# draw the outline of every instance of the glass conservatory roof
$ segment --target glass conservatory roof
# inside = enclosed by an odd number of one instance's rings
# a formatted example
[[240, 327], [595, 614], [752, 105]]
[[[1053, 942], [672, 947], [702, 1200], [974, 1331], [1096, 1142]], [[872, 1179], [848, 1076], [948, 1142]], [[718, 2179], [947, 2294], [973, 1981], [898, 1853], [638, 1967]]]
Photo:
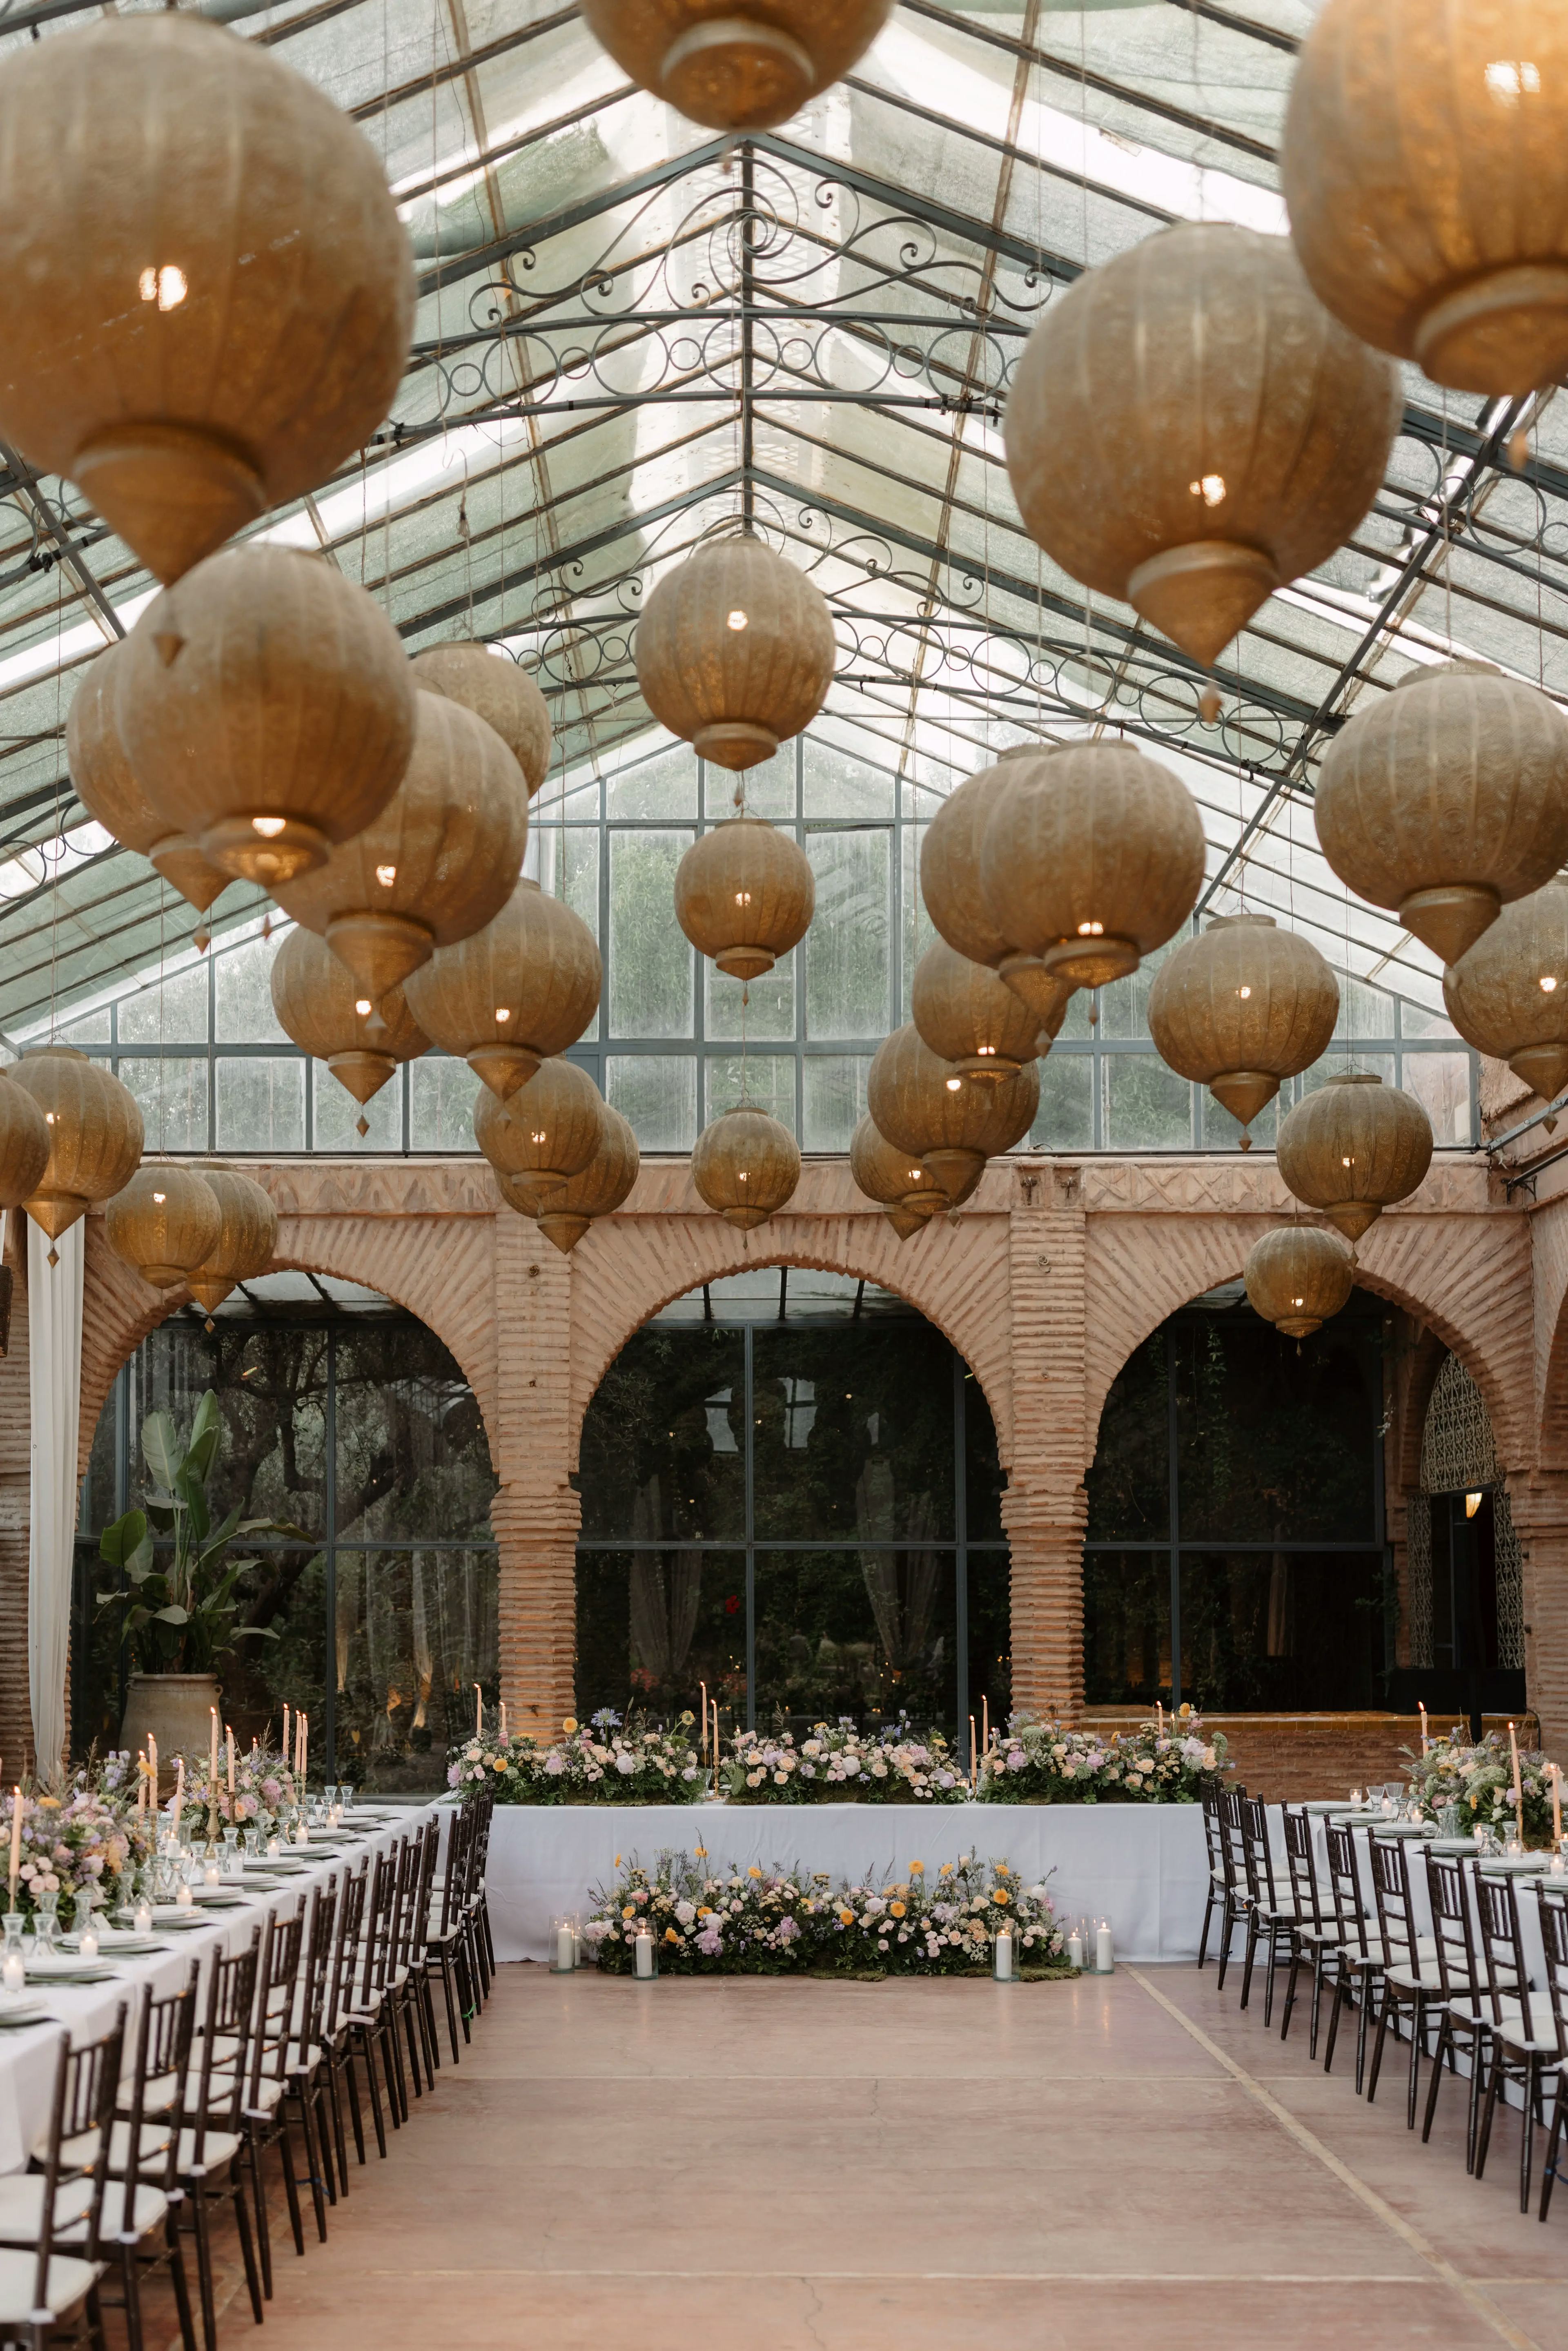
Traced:
[[[519, 653], [550, 699], [557, 766], [536, 807], [543, 820], [656, 744], [631, 661], [635, 614], [651, 584], [704, 536], [744, 515], [820, 582], [837, 620], [841, 662], [821, 728], [934, 799], [1006, 744], [1112, 726], [1158, 750], [1193, 786], [1208, 831], [1210, 904], [1269, 906], [1313, 935], [1340, 969], [1436, 1011], [1437, 967], [1387, 915], [1347, 898], [1317, 852], [1309, 802], [1317, 758], [1347, 712], [1417, 664], [1464, 650], [1567, 694], [1568, 414], [1553, 394], [1490, 406], [1407, 374], [1404, 430], [1375, 508], [1329, 566], [1274, 597], [1223, 659], [1219, 720], [1204, 723], [1194, 666], [1125, 607], [1087, 597], [1023, 536], [1004, 467], [999, 411], [1023, 339], [1057, 287], [1177, 216], [1283, 226], [1274, 157], [1294, 54], [1313, 0], [1109, 0], [1087, 9], [904, 0], [858, 70], [781, 130], [728, 147], [627, 84], [569, 7], [537, 0], [299, 0], [265, 10], [206, 0], [243, 37], [267, 44], [348, 108], [385, 158], [421, 273], [414, 350], [392, 418], [374, 446], [262, 532], [321, 549], [387, 604], [411, 649], [470, 632]], [[0, 450], [0, 1029], [13, 1035], [187, 946], [197, 918], [144, 864], [86, 820], [63, 767], [63, 720], [82, 666], [141, 610], [154, 585], [73, 488]], [[74, 36], [79, 0], [7, 7], [0, 44]], [[218, 904], [214, 928], [255, 920], [258, 893], [236, 883]], [[1523, 423], [1531, 455], [1521, 475], [1507, 461]]]

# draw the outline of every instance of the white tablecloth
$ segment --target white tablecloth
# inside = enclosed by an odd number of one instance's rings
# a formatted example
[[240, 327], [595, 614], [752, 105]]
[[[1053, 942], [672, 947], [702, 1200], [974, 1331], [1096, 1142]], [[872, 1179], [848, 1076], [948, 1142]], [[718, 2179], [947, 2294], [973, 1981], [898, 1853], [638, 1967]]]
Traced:
[[1197, 1805], [734, 1805], [709, 1803], [694, 1806], [502, 1806], [495, 1811], [486, 1878], [497, 1959], [547, 1960], [551, 1917], [589, 1911], [593, 1890], [612, 1885], [618, 1858], [652, 1866], [660, 1853], [706, 1847], [712, 1865], [831, 1872], [835, 1878], [884, 1882], [919, 1858], [929, 1871], [965, 1854], [1009, 1863], [1030, 1883], [1046, 1880], [1060, 1919], [1070, 1923], [1082, 1915], [1109, 1920], [1119, 1957], [1146, 1961], [1188, 1959], [1197, 1956], [1207, 1876], [1201, 1813]]

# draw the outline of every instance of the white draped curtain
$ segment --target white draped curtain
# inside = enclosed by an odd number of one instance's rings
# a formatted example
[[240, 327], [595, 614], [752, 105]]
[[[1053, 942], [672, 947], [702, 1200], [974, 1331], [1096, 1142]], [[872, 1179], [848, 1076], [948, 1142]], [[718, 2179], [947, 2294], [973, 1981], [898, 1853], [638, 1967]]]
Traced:
[[46, 1779], [57, 1771], [67, 1740], [66, 1685], [75, 1534], [78, 1496], [78, 1453], [81, 1377], [85, 1219], [78, 1219], [53, 1244], [58, 1261], [49, 1265], [50, 1238], [26, 1220], [30, 1416], [31, 1420], [28, 1640], [30, 1698], [37, 1773]]

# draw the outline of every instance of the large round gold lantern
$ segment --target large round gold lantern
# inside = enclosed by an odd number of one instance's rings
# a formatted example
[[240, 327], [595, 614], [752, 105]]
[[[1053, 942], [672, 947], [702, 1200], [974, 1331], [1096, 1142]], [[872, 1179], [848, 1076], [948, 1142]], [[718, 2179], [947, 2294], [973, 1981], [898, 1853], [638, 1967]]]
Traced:
[[1355, 1260], [1352, 1249], [1337, 1232], [1304, 1224], [1291, 1224], [1266, 1233], [1251, 1247], [1243, 1270], [1248, 1298], [1255, 1311], [1286, 1335], [1299, 1339], [1316, 1330], [1347, 1304], [1354, 1284]]
[[650, 596], [638, 623], [635, 652], [639, 686], [653, 715], [705, 758], [737, 771], [772, 757], [780, 743], [800, 732], [819, 712], [831, 683], [837, 652], [828, 604], [819, 590], [799, 569], [753, 537], [727, 537], [704, 546], [662, 580]]
[[1375, 1073], [1348, 1072], [1333, 1076], [1301, 1100], [1281, 1122], [1276, 1144], [1280, 1175], [1291, 1193], [1305, 1205], [1324, 1213], [1353, 1245], [1383, 1210], [1417, 1190], [1429, 1167], [1434, 1145], [1427, 1112], [1410, 1094], [1384, 1084]]
[[1202, 883], [1206, 859], [1202, 824], [1193, 798], [1173, 773], [1124, 743], [1101, 740], [1068, 746], [1012, 764], [987, 821], [980, 856], [980, 877], [993, 921], [1018, 948], [1040, 958], [1050, 977], [1084, 987], [1103, 986], [1136, 969], [1142, 956], [1167, 941], [1190, 914]]
[[1346, 326], [1371, 345], [1415, 361], [1437, 383], [1490, 395], [1521, 394], [1559, 381], [1568, 369], [1568, 16], [1547, 0], [1327, 0], [1301, 47], [1291, 87], [1280, 164], [1293, 243], [1317, 294]]
[[[1177, 946], [1160, 967], [1150, 992], [1147, 1015], [1152, 1038], [1164, 1061], [1179, 1075], [1205, 1085], [1244, 1130], [1278, 1092], [1281, 1081], [1310, 1067], [1329, 1046], [1338, 1014], [1340, 988], [1327, 962], [1307, 940], [1278, 927], [1272, 916], [1245, 913], [1215, 919], [1202, 934]], [[1240, 1147], [1250, 1147], [1244, 1131]]]
[[1396, 688], [1348, 720], [1323, 757], [1313, 805], [1318, 840], [1333, 872], [1359, 896], [1398, 912], [1401, 922], [1448, 964], [1456, 963], [1508, 903], [1542, 886], [1568, 859], [1568, 720], [1544, 693], [1475, 663], [1457, 662], [1410, 671]]
[[1542, 1100], [1551, 1102], [1568, 1082], [1568, 877], [1558, 876], [1540, 890], [1511, 902], [1444, 977], [1444, 999], [1458, 1035], [1479, 1051], [1503, 1061]]
[[318, 866], [273, 893], [292, 919], [323, 936], [365, 993], [377, 1001], [441, 946], [467, 936], [495, 917], [517, 884], [528, 829], [528, 794], [518, 766], [492, 727], [467, 708], [434, 692], [416, 691], [413, 745], [402, 781], [380, 814]]
[[743, 1233], [758, 1228], [786, 1205], [797, 1187], [802, 1165], [799, 1146], [787, 1126], [760, 1110], [742, 1102], [716, 1117], [699, 1134], [692, 1155], [692, 1180], [703, 1202]]
[[633, 81], [698, 124], [731, 133], [778, 127], [849, 70], [875, 39], [891, 11], [892, 0], [583, 0], [582, 17], [607, 52]]
[[411, 664], [416, 686], [465, 705], [491, 727], [516, 758], [530, 798], [538, 791], [549, 770], [552, 744], [552, 730], [544, 695], [526, 671], [504, 653], [476, 641], [455, 641], [431, 647], [413, 657]]
[[217, 1199], [201, 1173], [164, 1161], [144, 1160], [122, 1189], [109, 1200], [106, 1210], [106, 1235], [110, 1247], [151, 1286], [168, 1290], [188, 1280], [221, 1238], [222, 1219]]
[[37, 1191], [50, 1160], [51, 1132], [41, 1108], [29, 1091], [5, 1083], [0, 1075], [0, 1208], [15, 1210]]
[[138, 779], [171, 827], [198, 839], [203, 854], [222, 870], [274, 889], [325, 861], [332, 847], [364, 829], [387, 806], [406, 768], [413, 737], [415, 690], [397, 632], [375, 601], [329, 562], [296, 549], [254, 542], [215, 555], [154, 600], [125, 643], [117, 699], [120, 727]]
[[205, 1161], [200, 1170], [218, 1206], [220, 1222], [218, 1237], [187, 1280], [190, 1291], [211, 1317], [237, 1284], [267, 1271], [277, 1247], [277, 1212], [269, 1194], [258, 1182], [222, 1162]]
[[1025, 955], [997, 928], [980, 878], [980, 853], [990, 814], [1014, 770], [1014, 763], [1040, 758], [1037, 746], [1019, 746], [1003, 751], [991, 766], [965, 779], [949, 795], [925, 830], [921, 850], [920, 880], [925, 910], [941, 937], [962, 957], [992, 967], [1034, 1012], [1039, 1030], [1055, 1037], [1072, 990], [1071, 983], [1050, 976], [1037, 956]]
[[502, 1102], [488, 1088], [480, 1092], [474, 1107], [474, 1127], [478, 1146], [498, 1173], [521, 1179], [539, 1203], [536, 1214], [596, 1156], [606, 1134], [605, 1104], [591, 1079], [580, 1066], [559, 1056], [541, 1060], [535, 1074]]
[[141, 1161], [144, 1139], [141, 1112], [128, 1089], [105, 1068], [71, 1047], [50, 1045], [28, 1050], [6, 1072], [9, 1081], [29, 1092], [43, 1115], [51, 1143], [47, 1163], [36, 1186], [22, 1203], [31, 1219], [55, 1240], [84, 1214], [90, 1202], [113, 1196], [128, 1183]]
[[542, 1061], [564, 1051], [589, 1027], [598, 1006], [602, 970], [598, 948], [585, 924], [563, 904], [527, 879], [517, 883], [505, 906], [486, 927], [437, 954], [408, 977], [408, 1005], [423, 1029], [443, 1050], [465, 1060], [498, 1098], [504, 1099], [530, 1079]]
[[850, 1170], [859, 1191], [880, 1206], [901, 1241], [921, 1229], [933, 1216], [948, 1205], [947, 1196], [919, 1158], [889, 1144], [868, 1113], [859, 1121], [851, 1140]]
[[539, 1190], [529, 1179], [497, 1170], [498, 1185], [507, 1203], [536, 1220], [545, 1236], [561, 1251], [569, 1255], [594, 1222], [612, 1214], [629, 1196], [639, 1171], [640, 1156], [633, 1130], [623, 1115], [607, 1103], [601, 1103], [602, 1125], [600, 1142], [586, 1167], [559, 1186]]
[[232, 877], [205, 860], [194, 840], [171, 831], [167, 820], [154, 809], [132, 770], [119, 728], [116, 695], [123, 653], [123, 640], [95, 657], [75, 692], [67, 723], [68, 765], [76, 793], [89, 814], [127, 848], [148, 858], [155, 868], [200, 914], [207, 911]]
[[123, 15], [12, 52], [0, 71], [0, 433], [40, 469], [72, 477], [112, 528], [159, 579], [173, 580], [266, 510], [311, 491], [367, 442], [387, 415], [407, 357], [415, 298], [411, 256], [377, 151], [323, 92], [267, 49], [188, 11]]
[[378, 1002], [350, 974], [345, 966], [313, 932], [297, 926], [287, 935], [272, 961], [270, 981], [273, 1007], [280, 1026], [301, 1050], [324, 1062], [332, 1075], [362, 1107], [391, 1079], [400, 1062], [422, 1056], [430, 1041], [414, 1020], [401, 988], [390, 988]]
[[806, 935], [814, 911], [814, 879], [810, 862], [795, 839], [762, 820], [740, 817], [722, 822], [697, 839], [683, 856], [674, 881], [674, 911], [681, 929], [695, 947], [729, 976], [747, 982], [765, 974]]
[[1008, 1151], [1028, 1133], [1039, 1106], [1039, 1073], [1033, 1063], [994, 1083], [967, 1079], [929, 1050], [912, 1022], [900, 1028], [879, 1045], [868, 1073], [867, 1096], [870, 1117], [889, 1143], [919, 1159], [953, 1204], [973, 1188], [988, 1157]]
[[[966, 958], [939, 939], [925, 949], [916, 965], [912, 986], [913, 1024], [931, 1050], [969, 1079], [998, 1081], [1011, 1076], [1039, 1054], [1041, 1031], [1034, 1010], [988, 967]], [[1053, 1013], [1054, 1029], [1059, 1029], [1070, 998], [1064, 992]]]
[[1026, 345], [1008, 402], [1004, 428], [1009, 475], [1026, 528], [1052, 560], [1090, 589], [1126, 601], [1197, 661], [1208, 665], [1274, 590], [1327, 560], [1364, 517], [1383, 480], [1403, 411], [1398, 371], [1333, 319], [1314, 295], [1287, 239], [1227, 225], [1184, 224], [1150, 235], [1057, 293]]

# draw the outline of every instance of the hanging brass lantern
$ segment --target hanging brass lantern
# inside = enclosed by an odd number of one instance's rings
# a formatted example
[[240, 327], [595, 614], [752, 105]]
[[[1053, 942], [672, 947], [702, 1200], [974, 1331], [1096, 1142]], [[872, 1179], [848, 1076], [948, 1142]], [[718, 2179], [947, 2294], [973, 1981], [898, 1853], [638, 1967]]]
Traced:
[[1346, 326], [1374, 347], [1416, 361], [1437, 383], [1489, 395], [1521, 394], [1558, 382], [1568, 369], [1568, 23], [1557, 5], [1500, 5], [1500, 0], [1328, 0], [1301, 46], [1290, 95], [1280, 166], [1294, 246], [1319, 296]]
[[377, 1000], [429, 958], [436, 946], [451, 946], [493, 920], [517, 884], [528, 831], [528, 792], [517, 763], [494, 730], [469, 709], [435, 693], [416, 691], [413, 746], [402, 781], [387, 804], [365, 828], [333, 851], [325, 863], [275, 889], [277, 903], [297, 922], [321, 935], [363, 991]]
[[407, 357], [415, 300], [411, 255], [377, 150], [320, 89], [268, 50], [190, 11], [111, 16], [89, 29], [12, 50], [0, 76], [0, 432], [38, 469], [72, 477], [110, 525], [159, 579], [172, 580], [265, 511], [308, 493], [367, 443], [389, 413]]
[[460, 640], [434, 645], [413, 656], [411, 664], [416, 686], [465, 706], [495, 730], [518, 764], [530, 797], [538, 793], [549, 771], [553, 735], [544, 696], [529, 674], [506, 653], [482, 643]]
[[232, 877], [207, 862], [193, 841], [171, 831], [137, 781], [120, 735], [115, 698], [123, 649], [123, 640], [95, 657], [75, 692], [67, 723], [68, 767], [78, 796], [87, 811], [125, 847], [149, 859], [155, 868], [199, 913], [205, 913]]
[[986, 826], [1000, 794], [1015, 772], [1014, 762], [1036, 761], [1043, 755], [1036, 746], [1018, 746], [1003, 751], [993, 765], [967, 778], [949, 794], [925, 831], [921, 848], [920, 880], [925, 910], [941, 937], [962, 957], [996, 969], [1002, 979], [1034, 1012], [1039, 1031], [1055, 1037], [1072, 991], [1071, 984], [1049, 975], [1038, 956], [1024, 955], [998, 930], [982, 885], [979, 862]]
[[270, 985], [274, 1010], [281, 1027], [301, 1050], [324, 1062], [331, 1074], [362, 1107], [392, 1077], [399, 1063], [422, 1056], [430, 1043], [409, 1011], [402, 989], [392, 987], [378, 1002], [357, 983], [344, 965], [314, 933], [298, 926], [287, 933], [271, 964]]
[[51, 1045], [28, 1050], [5, 1075], [32, 1096], [47, 1123], [50, 1145], [48, 1161], [36, 1187], [22, 1203], [29, 1217], [55, 1240], [83, 1215], [91, 1201], [111, 1197], [128, 1183], [141, 1161], [144, 1139], [141, 1112], [126, 1087], [105, 1068], [71, 1047]]
[[1557, 876], [1544, 887], [1510, 904], [1458, 963], [1444, 971], [1444, 997], [1449, 1016], [1460, 1036], [1479, 1051], [1502, 1061], [1542, 1100], [1551, 1103], [1568, 1082], [1568, 877]]
[[1135, 971], [1141, 957], [1169, 939], [1191, 912], [1205, 876], [1205, 841], [1197, 808], [1184, 785], [1168, 770], [1122, 742], [1100, 740], [1063, 747], [1013, 765], [986, 823], [980, 858], [981, 881], [993, 921], [1019, 949], [1040, 958], [1050, 977], [1085, 988], [1102, 986]]
[[910, 1152], [899, 1150], [883, 1137], [868, 1113], [859, 1121], [851, 1140], [850, 1170], [859, 1191], [880, 1206], [901, 1241], [921, 1229], [936, 1214], [948, 1206], [947, 1196], [918, 1158]]
[[763, 761], [817, 716], [832, 680], [837, 650], [829, 608], [820, 590], [800, 569], [753, 537], [728, 537], [707, 543], [662, 580], [650, 596], [638, 623], [635, 653], [639, 685], [652, 715], [705, 758], [736, 771]]
[[911, 1022], [894, 1031], [878, 1046], [868, 1074], [867, 1095], [870, 1117], [890, 1144], [918, 1157], [954, 1206], [974, 1187], [988, 1158], [1010, 1149], [1029, 1132], [1039, 1106], [1038, 1066], [1030, 1064], [995, 1083], [967, 1079], [928, 1049]]
[[188, 1289], [211, 1317], [238, 1283], [266, 1272], [276, 1251], [278, 1225], [277, 1209], [270, 1196], [259, 1183], [219, 1161], [202, 1162], [201, 1173], [216, 1200], [220, 1219], [219, 1238], [188, 1279]]
[[1431, 1161], [1434, 1140], [1427, 1113], [1412, 1095], [1384, 1084], [1375, 1073], [1346, 1072], [1330, 1078], [1290, 1111], [1278, 1130], [1277, 1158], [1281, 1176], [1291, 1193], [1305, 1205], [1324, 1213], [1353, 1245], [1385, 1207], [1410, 1196], [1424, 1180]]
[[221, 1238], [222, 1219], [216, 1197], [202, 1175], [169, 1162], [144, 1160], [127, 1184], [109, 1200], [106, 1210], [106, 1236], [110, 1249], [152, 1287], [167, 1290], [186, 1282]]
[[704, 1203], [744, 1233], [761, 1226], [788, 1203], [798, 1186], [801, 1165], [800, 1147], [787, 1127], [760, 1110], [742, 1102], [712, 1120], [698, 1137], [692, 1155], [692, 1180]]
[[413, 737], [413, 686], [398, 633], [372, 597], [322, 558], [254, 540], [214, 557], [155, 599], [125, 643], [117, 698], [120, 728], [139, 781], [170, 826], [198, 840], [203, 855], [226, 872], [274, 890], [324, 862], [333, 846], [362, 830], [387, 806], [407, 766]]
[[582, 0], [582, 17], [605, 50], [634, 82], [696, 123], [729, 133], [776, 128], [848, 72], [875, 39], [891, 12], [892, 0]]
[[1243, 1271], [1248, 1297], [1255, 1311], [1286, 1335], [1299, 1339], [1313, 1332], [1345, 1307], [1354, 1286], [1355, 1260], [1352, 1249], [1337, 1233], [1313, 1225], [1291, 1224], [1265, 1233], [1249, 1250]]
[[1395, 689], [1349, 720], [1322, 758], [1313, 806], [1318, 840], [1333, 872], [1360, 897], [1398, 912], [1400, 921], [1447, 964], [1455, 964], [1497, 916], [1500, 906], [1542, 886], [1568, 859], [1568, 720], [1544, 693], [1478, 663], [1459, 661], [1410, 671]]
[[501, 912], [481, 930], [436, 954], [409, 976], [406, 990], [410, 1008], [431, 1039], [444, 1051], [465, 1060], [477, 1076], [503, 1101], [529, 1079], [543, 1061], [564, 1051], [590, 1025], [598, 1008], [602, 969], [597, 946], [586, 925], [561, 902], [542, 893], [536, 882], [519, 881]]
[[503, 1102], [486, 1088], [474, 1102], [474, 1128], [478, 1146], [498, 1173], [521, 1180], [538, 1205], [528, 1213], [539, 1214], [566, 1184], [587, 1167], [599, 1150], [607, 1132], [603, 1099], [587, 1071], [560, 1056], [541, 1059], [535, 1074]]
[[43, 1111], [29, 1091], [4, 1083], [4, 1074], [0, 1074], [0, 1207], [8, 1211], [18, 1207], [36, 1192], [48, 1165], [52, 1136]]
[[1398, 371], [1343, 329], [1315, 297], [1287, 239], [1227, 225], [1185, 223], [1153, 235], [1058, 291], [1029, 339], [1008, 402], [1004, 428], [1009, 475], [1026, 528], [1051, 559], [1086, 587], [1129, 603], [1197, 661], [1207, 666], [1275, 590], [1326, 561], [1362, 520], [1382, 484], [1403, 413]]
[[608, 1103], [601, 1103], [602, 1130], [600, 1143], [587, 1166], [562, 1185], [540, 1191], [530, 1179], [497, 1170], [498, 1186], [508, 1204], [537, 1221], [542, 1233], [561, 1251], [569, 1255], [593, 1223], [614, 1213], [631, 1194], [639, 1170], [640, 1157], [635, 1136], [629, 1122]]
[[765, 974], [806, 935], [814, 912], [814, 879], [810, 864], [796, 839], [762, 820], [741, 817], [724, 821], [698, 838], [683, 856], [674, 881], [674, 913], [684, 935], [725, 974], [747, 982]]
[[[1166, 1064], [1182, 1077], [1204, 1084], [1244, 1130], [1278, 1091], [1281, 1081], [1310, 1067], [1327, 1050], [1338, 1017], [1339, 984], [1324, 958], [1305, 938], [1279, 928], [1271, 915], [1246, 913], [1214, 919], [1202, 934], [1177, 946], [1155, 977], [1146, 1013], [1153, 1041]], [[1240, 1148], [1250, 1148], [1250, 1137], [1243, 1131]]]
[[[939, 939], [925, 949], [915, 967], [912, 989], [913, 1023], [929, 1049], [967, 1078], [994, 1081], [1012, 1076], [1026, 1063], [1038, 1058], [1043, 1036], [1032, 1008], [989, 968], [963, 956]], [[1061, 991], [1050, 1032], [1043, 1039], [1046, 1049], [1061, 1024], [1071, 995]]]

